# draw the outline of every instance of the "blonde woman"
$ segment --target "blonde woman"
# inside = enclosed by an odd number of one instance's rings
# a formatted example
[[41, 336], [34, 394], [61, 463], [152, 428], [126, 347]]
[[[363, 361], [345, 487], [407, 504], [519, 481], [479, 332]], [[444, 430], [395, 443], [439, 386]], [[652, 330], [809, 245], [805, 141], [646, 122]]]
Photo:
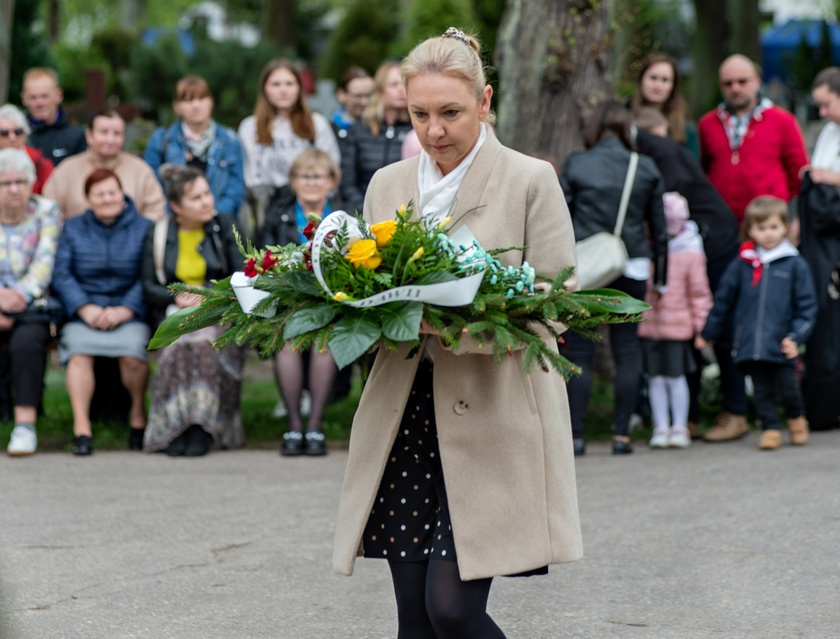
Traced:
[[349, 211], [362, 210], [366, 190], [374, 173], [381, 168], [402, 159], [402, 143], [412, 127], [408, 114], [405, 88], [397, 62], [386, 62], [379, 67], [374, 78], [374, 91], [361, 119], [348, 129], [347, 134], [340, 142], [342, 157], [341, 167], [343, 176], [340, 191]]
[[[396, 596], [400, 639], [502, 639], [505, 635], [485, 610], [492, 582], [495, 576], [544, 574], [549, 564], [577, 560], [582, 552], [569, 413], [564, 381], [555, 373], [524, 374], [521, 350], [497, 363], [489, 350], [463, 338], [457, 351], [449, 349], [428, 329], [424, 347], [411, 354], [408, 347], [378, 352], [353, 422], [348, 461], [336, 525], [334, 569], [351, 574], [357, 554], [388, 561]], [[367, 191], [363, 214], [370, 224], [388, 219], [399, 205], [414, 200], [416, 214], [435, 222], [451, 213], [469, 227], [484, 248], [527, 247], [501, 255], [504, 264], [520, 266], [525, 259], [542, 275], [552, 277], [575, 262], [574, 234], [565, 201], [552, 166], [506, 148], [487, 131], [492, 89], [486, 82], [477, 40], [452, 27], [441, 37], [430, 38], [416, 47], [401, 64], [410, 115], [422, 147], [421, 154], [376, 172]]]

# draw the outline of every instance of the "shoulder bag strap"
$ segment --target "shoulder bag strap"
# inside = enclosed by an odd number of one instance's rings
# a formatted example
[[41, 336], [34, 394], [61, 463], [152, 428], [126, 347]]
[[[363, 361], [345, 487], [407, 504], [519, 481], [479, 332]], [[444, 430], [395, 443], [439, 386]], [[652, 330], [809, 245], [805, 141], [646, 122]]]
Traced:
[[155, 222], [155, 227], [153, 233], [153, 260], [156, 276], [159, 282], [163, 286], [167, 286], [167, 281], [164, 269], [164, 256], [169, 224], [170, 220], [168, 216]]
[[615, 228], [613, 234], [620, 238], [624, 222], [635, 177], [639, 159], [638, 153], [632, 152], [631, 154], [625, 181], [623, 189]]

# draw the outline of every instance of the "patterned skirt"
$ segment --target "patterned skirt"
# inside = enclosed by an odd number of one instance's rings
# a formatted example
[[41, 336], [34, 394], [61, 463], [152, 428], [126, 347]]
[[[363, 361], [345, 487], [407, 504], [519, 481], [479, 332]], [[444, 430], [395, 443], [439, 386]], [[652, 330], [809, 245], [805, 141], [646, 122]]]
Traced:
[[212, 326], [184, 336], [162, 350], [151, 390], [152, 398], [144, 440], [144, 451], [151, 452], [163, 450], [193, 424], [197, 424], [212, 435], [215, 447], [234, 448], [242, 445], [244, 438], [240, 409], [240, 392], [245, 349], [231, 345], [220, 352], [211, 345], [221, 332], [220, 327]]

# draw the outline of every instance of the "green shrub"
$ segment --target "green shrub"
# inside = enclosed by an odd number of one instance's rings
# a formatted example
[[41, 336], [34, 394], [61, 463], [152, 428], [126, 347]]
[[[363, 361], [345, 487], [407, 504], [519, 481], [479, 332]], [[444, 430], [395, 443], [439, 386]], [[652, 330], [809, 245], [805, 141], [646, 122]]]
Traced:
[[406, 18], [408, 25], [408, 29], [405, 37], [393, 52], [396, 57], [402, 57], [410, 51], [415, 45], [429, 37], [440, 35], [448, 28], [453, 26], [469, 33], [478, 32], [478, 25], [470, 0], [425, 0], [421, 2], [410, 3]]
[[368, 0], [355, 0], [349, 7], [331, 38], [321, 65], [322, 77], [338, 79], [345, 69], [351, 66], [360, 66], [372, 72], [384, 61], [388, 58], [398, 35], [398, 21], [399, 9], [397, 0], [384, 0], [375, 3]]

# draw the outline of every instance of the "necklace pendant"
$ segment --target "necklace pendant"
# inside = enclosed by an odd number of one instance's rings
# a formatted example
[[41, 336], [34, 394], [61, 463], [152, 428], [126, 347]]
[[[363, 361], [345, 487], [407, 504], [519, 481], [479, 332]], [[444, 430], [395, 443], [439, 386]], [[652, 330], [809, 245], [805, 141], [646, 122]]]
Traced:
[[732, 154], [731, 158], [731, 162], [734, 166], [735, 165], [739, 164], [740, 159], [739, 156], [739, 152], [735, 150]]

